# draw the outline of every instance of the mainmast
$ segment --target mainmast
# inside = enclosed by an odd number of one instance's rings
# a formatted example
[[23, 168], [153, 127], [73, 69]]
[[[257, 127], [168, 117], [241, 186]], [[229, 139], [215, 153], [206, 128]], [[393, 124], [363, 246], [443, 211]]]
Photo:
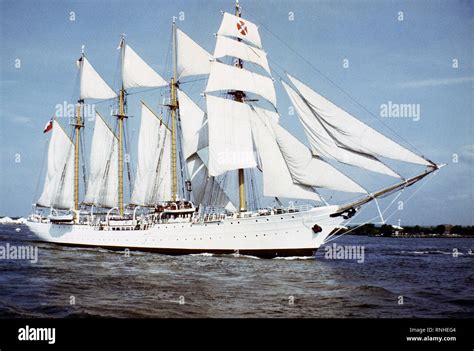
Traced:
[[[123, 73], [122, 77], [121, 88], [119, 94], [119, 110], [116, 116], [118, 119], [118, 172], [119, 180], [118, 188], [119, 196], [119, 213], [122, 217], [124, 213], [123, 188], [123, 127], [124, 119], [126, 118], [124, 104], [125, 106], [125, 91], [123, 81]], [[121, 67], [122, 73], [124, 68], [125, 40], [125, 36], [126, 35], [122, 34], [121, 49]]]
[[177, 102], [177, 66], [176, 43], [176, 27], [175, 18], [173, 18], [172, 29], [172, 34], [173, 68], [173, 76], [170, 83], [171, 95], [170, 107], [171, 113], [171, 135], [172, 139], [171, 154], [171, 174], [172, 178], [171, 191], [171, 200], [176, 202], [177, 198], [177, 157], [176, 134], [176, 124], [178, 103]]
[[[80, 170], [79, 166], [80, 154], [80, 131], [83, 126], [82, 121], [81, 114], [82, 106], [84, 102], [83, 98], [79, 98], [76, 108], [76, 119], [74, 124], [75, 130], [75, 139], [74, 162], [74, 202], [75, 218], [77, 222], [79, 220], [79, 216], [77, 211], [79, 210], [79, 176]], [[82, 46], [81, 59], [81, 70], [83, 65], [84, 51], [84, 46]]]
[[[239, 189], [239, 194], [240, 212], [245, 212], [246, 210], [245, 184], [245, 180], [244, 169], [240, 168], [238, 169]], [[234, 100], [239, 102], [243, 102], [244, 95], [245, 95], [243, 91], [234, 91]], [[235, 14], [237, 17], [241, 17], [241, 9], [239, 4], [239, 0], [236, 0], [235, 10]], [[243, 62], [241, 59], [237, 59], [236, 66], [243, 69]], [[238, 41], [242, 41], [239, 38]]]

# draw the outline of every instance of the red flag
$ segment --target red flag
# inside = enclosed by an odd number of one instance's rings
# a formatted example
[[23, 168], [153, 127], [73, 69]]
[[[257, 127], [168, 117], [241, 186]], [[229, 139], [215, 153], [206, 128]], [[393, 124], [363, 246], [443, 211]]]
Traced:
[[45, 126], [43, 132], [44, 133], [46, 133], [50, 131], [53, 127], [53, 118], [51, 118]]

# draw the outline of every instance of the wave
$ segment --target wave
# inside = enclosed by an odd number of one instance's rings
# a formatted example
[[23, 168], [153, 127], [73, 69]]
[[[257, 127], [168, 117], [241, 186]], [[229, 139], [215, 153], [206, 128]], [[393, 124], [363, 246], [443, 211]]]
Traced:
[[[424, 250], [420, 251], [414, 250], [416, 251], [400, 251], [396, 253], [403, 254], [412, 254], [416, 255], [427, 254], [431, 254], [436, 255], [434, 254], [452, 255], [456, 253], [453, 251], [432, 250]], [[455, 254], [460, 255], [465, 255], [465, 253], [459, 251]]]
[[208, 257], [212, 257], [215, 255], [212, 253], [200, 253], [196, 254], [191, 254], [188, 256], [197, 256]]
[[395, 293], [385, 288], [377, 286], [371, 285], [360, 285], [353, 288], [357, 291], [374, 293], [375, 294], [385, 295], [389, 294], [391, 295], [395, 294]]
[[290, 256], [286, 257], [275, 257], [274, 260], [315, 260], [315, 257], [313, 256]]
[[230, 254], [225, 254], [221, 256], [226, 257], [242, 258], [255, 259], [259, 260], [260, 258], [256, 256], [240, 254], [238, 253], [234, 253]]

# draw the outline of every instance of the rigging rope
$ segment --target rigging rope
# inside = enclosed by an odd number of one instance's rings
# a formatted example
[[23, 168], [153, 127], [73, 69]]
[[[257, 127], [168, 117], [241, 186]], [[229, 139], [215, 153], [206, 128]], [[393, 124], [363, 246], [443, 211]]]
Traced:
[[[381, 120], [367, 108], [359, 102], [350, 94], [329, 77], [320, 70], [289, 44], [274, 33], [263, 23], [257, 19], [253, 15], [248, 17], [257, 23], [286, 47], [316, 72], [319, 74], [336, 88], [350, 99], [350, 100], [361, 108], [377, 121], [383, 125], [398, 137], [413, 148], [417, 152], [422, 155], [422, 153], [412, 144], [407, 140], [397, 133], [396, 131]], [[256, 13], [254, 10], [252, 13]]]

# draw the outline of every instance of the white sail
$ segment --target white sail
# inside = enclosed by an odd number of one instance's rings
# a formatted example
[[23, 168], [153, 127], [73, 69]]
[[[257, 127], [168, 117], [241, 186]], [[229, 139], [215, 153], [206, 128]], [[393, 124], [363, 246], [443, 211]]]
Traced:
[[328, 163], [316, 156], [313, 156], [310, 149], [308, 148], [286, 130], [276, 123], [272, 122], [271, 124], [279, 147], [287, 164], [294, 182], [299, 184], [347, 192], [366, 193], [368, 192], [351, 179]]
[[139, 56], [129, 45], [125, 45], [124, 57], [122, 75], [124, 89], [146, 87], [161, 87], [169, 84]]
[[[178, 89], [178, 94], [180, 109], [180, 116], [182, 133], [183, 151], [189, 176], [192, 186], [193, 199], [196, 204], [206, 206], [214, 206], [223, 207], [231, 211], [237, 210], [230, 199], [222, 188], [219, 182], [213, 177], [209, 175], [207, 164], [208, 160], [208, 137], [207, 120], [203, 111], [182, 91]], [[200, 156], [205, 154], [205, 160]]]
[[329, 134], [342, 146], [359, 152], [422, 165], [431, 165], [430, 162], [403, 147], [357, 119], [316, 92], [300, 81], [288, 74], [288, 77], [308, 103], [316, 115], [327, 129]]
[[118, 140], [113, 132], [100, 115], [96, 112], [95, 125], [92, 140], [91, 148], [89, 177], [86, 195], [85, 196], [84, 203], [100, 207], [109, 208], [118, 207]]
[[210, 64], [213, 58], [209, 53], [194, 41], [185, 33], [178, 28], [176, 30], [176, 42], [177, 64], [177, 73], [178, 79], [188, 76], [209, 74], [210, 70]]
[[255, 157], [250, 122], [252, 111], [247, 104], [236, 102], [232, 100], [207, 95], [207, 103], [209, 142], [209, 174], [212, 176], [217, 176], [231, 170], [243, 168], [251, 168], [256, 166], [256, 159]]
[[386, 175], [399, 178], [400, 176], [372, 155], [364, 154], [345, 148], [339, 147], [326, 130], [319, 120], [313, 113], [311, 109], [300, 95], [292, 88], [282, 81], [282, 83], [291, 101], [304, 128], [305, 133], [310, 143], [312, 150], [315, 155], [319, 155], [333, 159], [343, 163]]
[[217, 58], [226, 57], [224, 56], [235, 57], [243, 60], [246, 62], [251, 62], [256, 64], [263, 68], [270, 76], [271, 74], [267, 58], [267, 55], [264, 51], [257, 48], [251, 46], [243, 42], [238, 41], [224, 36], [218, 36], [214, 53], [214, 57]]
[[56, 209], [69, 209], [74, 208], [74, 152], [75, 148], [73, 143], [57, 120], [54, 119], [51, 137], [49, 144], [48, 151], [47, 169], [43, 191], [36, 205], [47, 207], [52, 207]]
[[94, 99], [111, 99], [117, 97], [117, 95], [110, 86], [106, 83], [89, 62], [84, 55], [80, 60], [81, 69], [80, 78], [80, 98], [81, 100], [89, 98]]
[[211, 64], [211, 70], [206, 90], [206, 92], [211, 92], [225, 90], [236, 90], [253, 93], [261, 96], [276, 106], [276, 97], [273, 80], [265, 76], [232, 66], [213, 61]]
[[143, 206], [153, 206], [161, 202], [171, 200], [171, 133], [158, 117], [144, 104], [142, 104], [141, 119], [138, 146], [138, 160], [137, 171], [131, 201], [132, 204]]
[[252, 130], [258, 154], [262, 164], [263, 180], [263, 194], [266, 196], [288, 198], [306, 199], [308, 200], [321, 201], [320, 197], [312, 187], [294, 183], [287, 165], [279, 148], [268, 120], [265, 116], [260, 114], [255, 118], [251, 118]]
[[262, 46], [261, 41], [257, 26], [251, 22], [247, 20], [237, 16], [227, 13], [224, 13], [222, 22], [218, 32], [219, 35], [229, 36], [239, 38], [248, 42], [254, 45], [259, 48], [263, 47]]
[[195, 153], [186, 160], [187, 167], [192, 187], [193, 200], [197, 205], [222, 207], [230, 211], [236, 211], [236, 208], [215, 177], [210, 177], [206, 165], [199, 154]]
[[178, 89], [178, 95], [182, 134], [183, 148], [184, 158], [186, 159], [201, 149], [208, 146], [208, 131], [205, 125], [205, 114], [182, 90]]

